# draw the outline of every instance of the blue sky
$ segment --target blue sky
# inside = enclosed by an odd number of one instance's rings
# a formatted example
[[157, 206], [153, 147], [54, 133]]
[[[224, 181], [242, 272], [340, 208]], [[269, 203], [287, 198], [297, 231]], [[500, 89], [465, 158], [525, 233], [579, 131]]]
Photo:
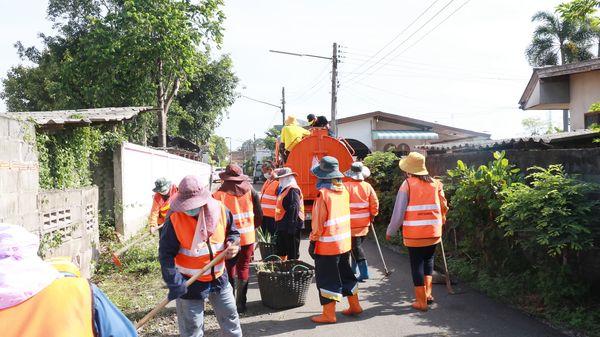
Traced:
[[[287, 112], [302, 117], [309, 113], [330, 115], [330, 61], [269, 53], [270, 49], [331, 56], [333, 41], [341, 45], [342, 63], [339, 70], [338, 116], [344, 117], [377, 110], [490, 133], [497, 139], [523, 134], [520, 122], [523, 118], [534, 116], [547, 119], [546, 111], [524, 112], [517, 108], [517, 103], [532, 71], [524, 56], [524, 51], [530, 41], [534, 26], [529, 20], [537, 10], [552, 10], [560, 1], [543, 0], [531, 1], [503, 0], [448, 0], [404, 1], [382, 0], [359, 1], [355, 0], [313, 0], [293, 1], [271, 0], [226, 0], [225, 12], [227, 16], [224, 44], [218, 53], [229, 53], [233, 59], [235, 70], [241, 80], [240, 91], [244, 95], [276, 104], [280, 102], [282, 85], [286, 87]], [[10, 67], [20, 62], [12, 45], [19, 40], [28, 45], [39, 43], [38, 32], [51, 33], [51, 24], [45, 17], [47, 2], [42, 0], [0, 1], [0, 77], [4, 77]], [[279, 109], [240, 98], [229, 110], [216, 134], [232, 138], [234, 148], [253, 135], [261, 138], [265, 130], [281, 119]], [[560, 126], [560, 112], [552, 112], [552, 121]], [[431, 9], [412, 25], [408, 26], [431, 4]], [[0, 112], [6, 109], [0, 101]]]

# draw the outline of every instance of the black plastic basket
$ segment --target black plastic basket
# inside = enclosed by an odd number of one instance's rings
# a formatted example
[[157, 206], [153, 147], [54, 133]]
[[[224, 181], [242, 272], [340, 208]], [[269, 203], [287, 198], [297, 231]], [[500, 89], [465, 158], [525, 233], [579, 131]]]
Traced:
[[266, 259], [265, 258], [270, 256], [272, 255], [276, 255], [276, 243], [258, 242], [258, 245], [262, 261]]
[[[262, 301], [265, 306], [275, 309], [284, 309], [298, 307], [304, 305], [306, 301], [306, 295], [314, 277], [315, 271], [313, 266], [300, 260], [290, 260], [286, 261], [260, 262], [257, 266], [257, 273], [258, 283]], [[260, 270], [266, 267], [269, 271]]]

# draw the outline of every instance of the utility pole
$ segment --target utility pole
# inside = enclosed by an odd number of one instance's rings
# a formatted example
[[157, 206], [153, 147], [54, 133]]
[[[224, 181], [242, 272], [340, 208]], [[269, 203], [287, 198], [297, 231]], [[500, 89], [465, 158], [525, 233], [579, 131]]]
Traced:
[[333, 43], [332, 69], [332, 78], [331, 101], [331, 116], [330, 125], [334, 135], [337, 137], [337, 117], [336, 119], [337, 111], [337, 85], [338, 87], [337, 79], [338, 53], [337, 43]]
[[337, 80], [338, 54], [338, 44], [333, 42], [333, 52], [332, 57], [321, 56], [317, 55], [310, 54], [296, 53], [283, 51], [273, 50], [269, 50], [270, 52], [289, 55], [296, 56], [318, 58], [330, 60], [332, 61], [332, 78], [331, 101], [331, 112], [330, 125], [333, 132], [337, 137], [337, 89], [338, 85]]
[[281, 104], [282, 122], [282, 126], [285, 126], [286, 113], [285, 112], [285, 87], [282, 87], [282, 97]]

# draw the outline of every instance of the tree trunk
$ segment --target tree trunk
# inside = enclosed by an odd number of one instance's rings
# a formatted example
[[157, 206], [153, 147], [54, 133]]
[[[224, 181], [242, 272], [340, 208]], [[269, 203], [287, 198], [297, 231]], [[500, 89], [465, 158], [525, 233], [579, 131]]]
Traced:
[[162, 80], [163, 66], [162, 59], [159, 58], [157, 61], [158, 72], [157, 77], [157, 99], [159, 111], [159, 124], [158, 147], [162, 148], [167, 146], [167, 133], [166, 135], [167, 127], [167, 113], [165, 101], [165, 94]]

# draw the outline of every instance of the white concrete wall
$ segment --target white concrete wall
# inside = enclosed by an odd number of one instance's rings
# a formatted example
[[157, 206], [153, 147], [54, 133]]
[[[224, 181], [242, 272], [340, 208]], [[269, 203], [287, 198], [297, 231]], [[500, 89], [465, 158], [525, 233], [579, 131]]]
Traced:
[[371, 150], [374, 150], [374, 147], [371, 135], [371, 118], [346, 123], [338, 124], [338, 136], [344, 138], [348, 138], [355, 139], [362, 142], [364, 144]]
[[571, 99], [570, 106], [571, 128], [573, 130], [584, 129], [584, 113], [586, 113], [591, 105], [599, 101], [600, 101], [600, 71], [593, 71], [571, 75], [570, 78], [570, 93]]
[[154, 181], [160, 177], [165, 177], [178, 185], [184, 176], [192, 174], [197, 176], [208, 186], [211, 173], [211, 166], [201, 162], [191, 160], [161, 151], [129, 143], [123, 143], [119, 152], [115, 150], [115, 199], [117, 204], [115, 208], [116, 222], [116, 229], [127, 238], [134, 234], [146, 225], [149, 212], [152, 204]]

